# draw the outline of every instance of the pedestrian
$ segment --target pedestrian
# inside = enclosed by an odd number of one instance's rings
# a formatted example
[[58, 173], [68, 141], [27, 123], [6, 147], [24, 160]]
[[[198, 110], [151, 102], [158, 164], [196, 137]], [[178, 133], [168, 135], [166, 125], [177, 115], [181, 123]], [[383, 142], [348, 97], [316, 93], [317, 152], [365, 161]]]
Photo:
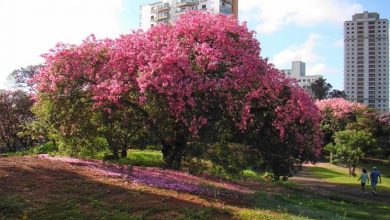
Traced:
[[361, 184], [361, 193], [367, 194], [366, 189], [366, 184], [368, 184], [370, 180], [369, 176], [366, 169], [364, 168], [363, 168], [359, 178], [358, 181], [360, 180]]
[[370, 173], [371, 185], [372, 191], [375, 196], [377, 195], [377, 186], [378, 180], [379, 178], [379, 183], [381, 183], [381, 176], [379, 172], [376, 167], [373, 167], [372, 170], [371, 175]]

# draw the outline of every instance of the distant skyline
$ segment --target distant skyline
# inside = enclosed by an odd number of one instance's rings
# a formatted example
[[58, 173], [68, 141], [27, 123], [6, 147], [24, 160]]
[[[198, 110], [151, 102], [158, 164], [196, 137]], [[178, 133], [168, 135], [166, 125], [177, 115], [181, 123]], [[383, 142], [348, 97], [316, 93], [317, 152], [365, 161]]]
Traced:
[[[239, 22], [247, 21], [248, 28], [257, 32], [256, 36], [261, 45], [261, 56], [270, 60], [278, 69], [286, 69], [290, 67], [292, 61], [301, 60], [307, 64], [307, 75], [316, 74], [321, 74], [337, 89], [343, 89], [343, 22], [352, 19], [353, 14], [365, 11], [378, 12], [381, 18], [390, 19], [390, 1], [382, 0], [282, 0], [239, 0]], [[94, 34], [99, 38], [109, 37], [113, 38], [139, 28], [139, 5], [155, 2], [151, 0], [11, 0], [0, 0], [0, 89], [8, 87], [6, 77], [15, 69], [43, 62], [39, 55], [45, 53], [58, 42], [71, 43], [79, 43], [90, 34]]]

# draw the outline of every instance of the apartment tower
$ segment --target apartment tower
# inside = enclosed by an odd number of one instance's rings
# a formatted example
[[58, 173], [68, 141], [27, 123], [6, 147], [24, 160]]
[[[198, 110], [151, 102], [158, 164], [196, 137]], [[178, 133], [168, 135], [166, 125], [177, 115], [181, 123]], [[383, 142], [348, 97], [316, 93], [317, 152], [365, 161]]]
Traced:
[[292, 64], [292, 68], [290, 69], [282, 69], [281, 71], [288, 77], [296, 79], [298, 81], [298, 85], [307, 90], [311, 92], [310, 89], [310, 85], [317, 80], [324, 77], [321, 75], [306, 75], [306, 65], [304, 62], [300, 61], [293, 61]]
[[389, 34], [388, 32], [389, 28], [387, 19], [380, 19], [379, 13], [370, 13], [367, 11], [353, 15], [352, 20], [344, 22], [344, 87], [348, 100], [365, 104], [371, 108], [375, 109], [380, 112], [385, 112], [389, 111]]
[[143, 5], [139, 8], [141, 8], [140, 22], [140, 26], [143, 30], [147, 30], [152, 27], [160, 23], [171, 23], [175, 22], [178, 17], [182, 14], [189, 10], [202, 10], [210, 12], [214, 14], [220, 13], [225, 14], [232, 14], [236, 18], [238, 18], [238, 0], [161, 0], [150, 4]]

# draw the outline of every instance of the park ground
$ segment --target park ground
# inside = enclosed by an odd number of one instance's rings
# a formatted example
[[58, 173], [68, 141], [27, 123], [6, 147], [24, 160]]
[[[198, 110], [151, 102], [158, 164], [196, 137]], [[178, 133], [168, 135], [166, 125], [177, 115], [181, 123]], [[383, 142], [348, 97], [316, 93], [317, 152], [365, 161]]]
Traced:
[[[0, 157], [0, 219], [390, 219], [390, 167], [385, 165], [363, 164], [367, 168], [378, 166], [382, 174], [382, 184], [379, 184], [379, 195], [361, 194], [357, 177], [348, 177], [346, 168], [324, 163], [303, 166], [303, 170], [285, 182], [274, 182], [263, 178], [262, 174], [251, 171], [246, 171], [243, 179], [237, 180], [207, 175], [192, 176], [186, 173], [163, 170], [157, 167], [147, 168], [161, 164], [161, 155], [157, 152], [129, 151], [129, 156], [126, 162], [134, 165], [129, 171], [120, 166], [109, 165], [102, 163], [62, 158], [58, 159], [48, 156], [14, 156]], [[128, 172], [127, 176], [115, 174]]]

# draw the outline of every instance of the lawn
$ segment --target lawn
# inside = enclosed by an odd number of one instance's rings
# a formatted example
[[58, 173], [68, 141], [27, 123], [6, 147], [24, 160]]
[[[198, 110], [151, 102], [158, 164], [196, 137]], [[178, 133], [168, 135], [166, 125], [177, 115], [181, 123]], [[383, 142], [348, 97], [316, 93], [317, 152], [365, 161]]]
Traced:
[[136, 166], [155, 167], [160, 167], [164, 165], [163, 157], [161, 151], [149, 150], [143, 150], [129, 149], [128, 152], [127, 158], [123, 158], [119, 159], [119, 163], [122, 164], [128, 164]]
[[286, 218], [287, 217], [294, 219], [390, 219], [390, 206], [388, 205], [377, 203], [371, 203], [352, 201], [341, 198], [329, 198], [311, 194], [305, 191], [298, 190], [293, 188], [287, 189], [285, 188], [277, 193], [267, 193], [263, 191], [259, 191], [255, 194], [253, 202], [255, 208], [241, 210], [240, 215], [241, 219], [262, 219], [255, 216], [260, 216], [265, 211], [273, 211], [279, 213], [284, 213]]
[[[319, 177], [324, 179], [329, 182], [333, 183], [346, 184], [351, 184], [356, 185], [360, 183], [357, 181], [358, 177], [350, 176], [348, 174], [348, 168], [343, 167], [335, 165], [328, 163], [320, 163], [316, 165], [318, 166], [308, 167], [308, 168], [313, 174]], [[379, 191], [381, 190], [390, 191], [390, 167], [371, 164], [360, 164], [357, 169], [357, 174], [359, 175], [364, 166], [369, 172], [373, 166], [377, 167], [381, 173], [382, 183], [379, 183], [378, 186]]]

